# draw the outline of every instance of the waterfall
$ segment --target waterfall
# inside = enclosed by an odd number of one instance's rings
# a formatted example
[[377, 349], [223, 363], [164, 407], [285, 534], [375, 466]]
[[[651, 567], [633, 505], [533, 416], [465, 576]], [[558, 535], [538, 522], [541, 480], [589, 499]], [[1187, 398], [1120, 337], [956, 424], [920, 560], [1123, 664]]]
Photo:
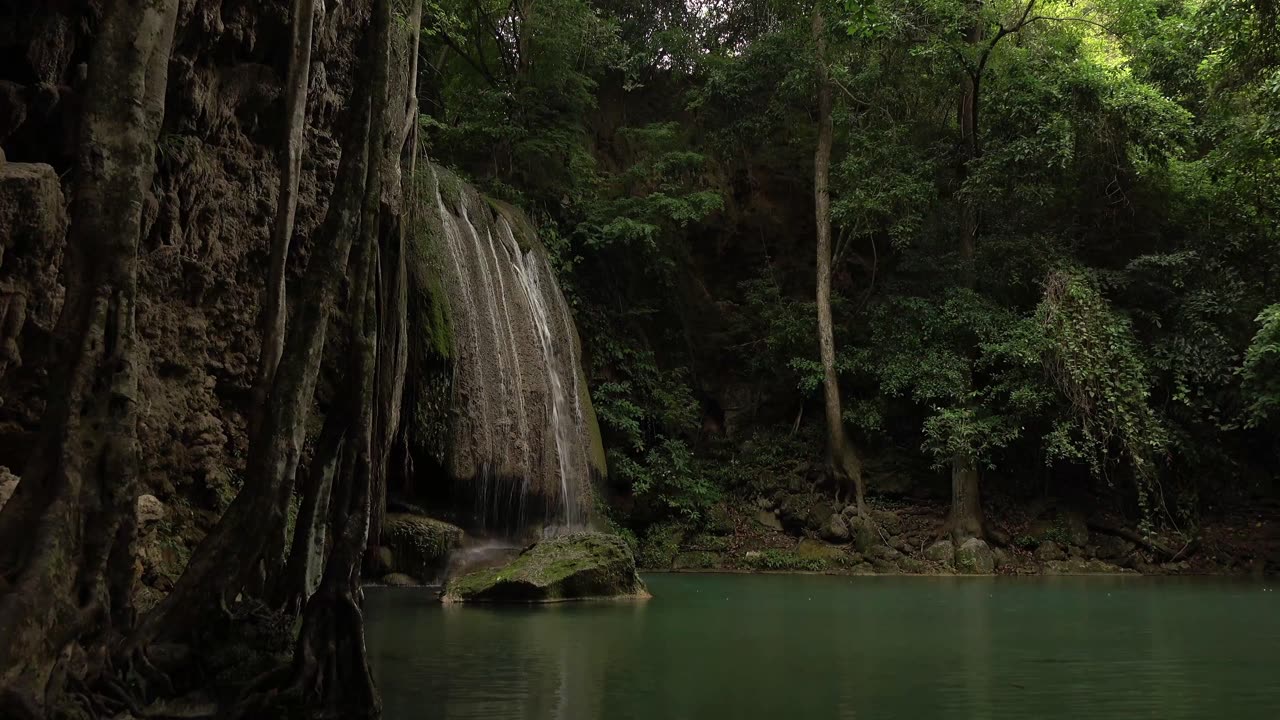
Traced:
[[432, 241], [452, 330], [453, 390], [446, 468], [461, 496], [468, 496], [478, 524], [486, 530], [526, 531], [541, 528], [544, 534], [587, 527], [594, 504], [593, 477], [604, 474], [603, 460], [591, 451], [598, 446], [598, 432], [589, 398], [581, 385], [580, 348], [570, 309], [546, 253], [527, 221], [510, 207], [494, 207], [465, 184], [448, 202], [437, 180], [430, 201], [439, 212], [438, 230]]
[[533, 323], [537, 331], [550, 390], [550, 416], [554, 439], [563, 508], [561, 519], [566, 527], [572, 528], [580, 526], [576, 511], [577, 499], [570, 491], [570, 475], [573, 470], [569, 455], [571, 443], [570, 438], [572, 431], [568, 414], [567, 399], [561, 372], [561, 364], [555, 353], [556, 341], [547, 309], [547, 285], [554, 282], [553, 278], [544, 278], [541, 271], [546, 264], [531, 251], [527, 253], [517, 253], [518, 262], [515, 267], [531, 306]]

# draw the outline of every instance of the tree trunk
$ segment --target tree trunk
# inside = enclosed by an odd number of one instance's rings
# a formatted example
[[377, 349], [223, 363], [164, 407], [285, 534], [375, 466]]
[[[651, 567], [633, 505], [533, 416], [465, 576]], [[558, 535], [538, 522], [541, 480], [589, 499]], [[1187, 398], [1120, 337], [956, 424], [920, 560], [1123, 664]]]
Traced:
[[[952, 501], [949, 525], [953, 540], [958, 544], [972, 537], [984, 537], [985, 518], [982, 510], [980, 492], [980, 476], [973, 452], [959, 451], [952, 457]], [[979, 122], [981, 76], [981, 64], [976, 68], [965, 72], [958, 111], [962, 150], [958, 176], [962, 187], [969, 174], [969, 164], [980, 157]], [[977, 204], [971, 194], [965, 192], [962, 196], [959, 248], [963, 286], [972, 290], [976, 285], [975, 262], [976, 242], [979, 230], [979, 215]], [[984, 39], [984, 28], [978, 12], [975, 8], [974, 24], [966, 33], [966, 41], [974, 47]], [[971, 400], [965, 400], [966, 406], [973, 410], [974, 405]]]
[[404, 113], [390, 126], [391, 139], [387, 147], [387, 164], [383, 173], [378, 295], [379, 342], [375, 393], [374, 460], [371, 493], [371, 509], [368, 542], [371, 554], [381, 543], [381, 530], [386, 511], [387, 474], [393, 445], [399, 431], [408, 359], [407, 317], [408, 301], [405, 216], [411, 211], [412, 196], [403, 192], [403, 168], [408, 166], [410, 179], [416, 168], [418, 107], [417, 102], [417, 62], [423, 1], [415, 0], [408, 22], [409, 37], [402, 43], [398, 41], [391, 47], [397, 55], [397, 67], [406, 74], [402, 82], [407, 100]]
[[832, 254], [829, 179], [834, 130], [832, 114], [833, 110], [832, 85], [826, 63], [826, 29], [820, 1], [815, 6], [812, 29], [817, 53], [818, 103], [818, 139], [815, 157], [815, 215], [817, 231], [817, 304], [820, 351], [824, 377], [824, 392], [828, 437], [829, 464], [838, 489], [848, 482], [854, 492], [859, 516], [865, 515], [864, 495], [860, 461], [845, 432], [836, 364], [831, 297]]
[[0, 572], [7, 589], [0, 601], [0, 717], [42, 717], [46, 702], [57, 701], [69, 676], [81, 680], [103, 670], [103, 652], [86, 653], [85, 646], [108, 643], [131, 623], [138, 456], [135, 326], [137, 283], [137, 256], [142, 210], [155, 171], [155, 146], [163, 120], [168, 67], [178, 8], [178, 0], [123, 0], [107, 5], [91, 52], [66, 255], [66, 297], [55, 331], [57, 366], [51, 377], [42, 433], [15, 496], [0, 515]]
[[334, 543], [319, 589], [306, 602], [301, 630], [296, 643], [290, 676], [285, 684], [250, 696], [233, 714], [239, 717], [270, 716], [279, 706], [301, 705], [311, 717], [338, 718], [371, 718], [380, 715], [380, 703], [368, 664], [361, 608], [360, 567], [368, 543], [373, 467], [374, 389], [378, 344], [377, 290], [375, 280], [382, 203], [382, 175], [389, 105], [386, 101], [389, 69], [391, 16], [390, 0], [376, 0], [371, 25], [374, 101], [369, 138], [370, 149], [361, 212], [361, 229], [351, 269], [351, 335], [346, 414], [351, 420], [345, 441], [350, 462], [344, 462], [340, 482], [333, 496]]
[[[271, 387], [284, 347], [287, 320], [286, 279], [287, 258], [293, 232], [301, 167], [303, 137], [306, 125], [306, 109], [314, 17], [314, 0], [292, 0], [291, 52], [286, 82], [286, 130], [278, 156], [280, 187], [270, 251], [270, 262], [263, 300], [261, 323], [262, 342], [256, 379], [251, 399], [249, 434], [251, 438], [260, 431]], [[270, 587], [267, 583], [274, 579], [277, 587], [284, 574], [285, 553], [289, 539], [286, 524], [281, 523], [278, 533], [272, 535], [263, 556], [263, 567], [251, 590], [261, 593]], [[292, 493], [292, 482], [287, 482], [286, 496]]]
[[288, 561], [276, 594], [276, 606], [291, 614], [296, 613], [318, 588], [324, 566], [332, 491], [348, 425], [346, 412], [340, 406], [330, 409], [316, 446], [316, 451], [307, 470], [307, 481], [303, 490]]
[[981, 505], [979, 490], [979, 475], [975, 461], [970, 454], [959, 453], [954, 456], [952, 464], [952, 498], [950, 528], [953, 540], [957, 545], [972, 537], [984, 537], [984, 516]]
[[352, 104], [352, 119], [328, 209], [304, 283], [304, 288], [273, 383], [262, 429], [251, 439], [245, 485], [215, 527], [201, 543], [173, 591], [143, 621], [133, 639], [135, 647], [163, 634], [184, 634], [201, 615], [227, 605], [261, 569], [269, 539], [284, 528], [286, 512], [320, 368], [329, 318], [361, 223], [369, 172], [381, 166], [381, 139], [384, 133], [387, 83], [387, 33], [374, 22], [366, 33], [364, 56]]
[[279, 192], [270, 250], [269, 270], [263, 296], [261, 319], [262, 344], [252, 398], [249, 428], [250, 437], [256, 435], [262, 424], [273, 379], [284, 349], [287, 310], [286, 303], [286, 264], [294, 228], [301, 166], [303, 136], [306, 124], [306, 110], [314, 17], [314, 0], [292, 0], [291, 50], [285, 89], [286, 130], [278, 156], [279, 178]]

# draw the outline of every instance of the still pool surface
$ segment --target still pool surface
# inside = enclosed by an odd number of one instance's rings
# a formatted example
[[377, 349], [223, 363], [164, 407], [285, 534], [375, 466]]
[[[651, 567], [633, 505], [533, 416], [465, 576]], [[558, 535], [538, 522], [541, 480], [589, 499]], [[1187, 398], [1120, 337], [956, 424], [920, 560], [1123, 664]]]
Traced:
[[1169, 718], [1280, 718], [1280, 590], [1273, 584], [1119, 578], [910, 578], [679, 574], [646, 577], [655, 598], [645, 603], [592, 603], [535, 608], [441, 607], [427, 590], [371, 588], [367, 591], [368, 649], [383, 696], [385, 720], [541, 718], [673, 719], [690, 718]]

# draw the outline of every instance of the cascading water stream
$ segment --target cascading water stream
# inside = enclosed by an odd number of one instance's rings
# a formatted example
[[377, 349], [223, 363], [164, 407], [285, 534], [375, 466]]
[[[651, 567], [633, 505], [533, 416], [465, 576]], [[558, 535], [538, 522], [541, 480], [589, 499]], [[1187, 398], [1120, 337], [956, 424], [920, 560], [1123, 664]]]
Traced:
[[587, 527], [592, 500], [592, 472], [604, 472], [603, 461], [590, 453], [595, 433], [594, 414], [583, 411], [589, 400], [581, 386], [577, 334], [569, 308], [542, 247], [527, 225], [509, 210], [496, 211], [465, 185], [448, 203], [437, 182], [434, 201], [441, 218], [434, 254], [439, 255], [453, 334], [453, 394], [447, 469], [460, 488], [470, 487], [477, 515], [475, 520], [483, 532], [523, 532], [538, 526], [531, 498], [543, 501], [543, 534]]
[[518, 253], [516, 270], [530, 301], [533, 321], [540, 341], [550, 389], [550, 414], [555, 444], [563, 508], [563, 525], [573, 529], [580, 525], [576, 516], [577, 504], [570, 491], [569, 433], [565, 391], [555, 352], [554, 339], [546, 305], [545, 281], [541, 276], [537, 259], [532, 253]]

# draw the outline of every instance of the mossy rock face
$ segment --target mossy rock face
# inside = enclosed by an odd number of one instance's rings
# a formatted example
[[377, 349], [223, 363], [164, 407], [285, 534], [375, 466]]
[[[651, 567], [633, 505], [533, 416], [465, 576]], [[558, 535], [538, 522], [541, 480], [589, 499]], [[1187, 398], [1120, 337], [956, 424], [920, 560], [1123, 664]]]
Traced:
[[644, 598], [649, 596], [646, 587], [638, 575], [630, 548], [620, 537], [599, 533], [578, 533], [540, 542], [525, 551], [511, 563], [501, 568], [483, 570], [450, 580], [441, 599], [445, 602], [541, 603], [583, 599]]
[[461, 529], [453, 525], [427, 517], [408, 514], [391, 514], [386, 518], [382, 535], [383, 544], [390, 549], [396, 571], [424, 582], [433, 580], [444, 567], [450, 553], [461, 545], [464, 533]]
[[969, 538], [955, 550], [955, 565], [958, 572], [970, 574], [991, 574], [994, 570], [995, 566], [993, 553], [985, 541], [977, 538]]
[[824, 564], [835, 565], [844, 561], [847, 556], [843, 549], [812, 539], [807, 538], [800, 541], [795, 548], [795, 554], [803, 561], [816, 561]]

